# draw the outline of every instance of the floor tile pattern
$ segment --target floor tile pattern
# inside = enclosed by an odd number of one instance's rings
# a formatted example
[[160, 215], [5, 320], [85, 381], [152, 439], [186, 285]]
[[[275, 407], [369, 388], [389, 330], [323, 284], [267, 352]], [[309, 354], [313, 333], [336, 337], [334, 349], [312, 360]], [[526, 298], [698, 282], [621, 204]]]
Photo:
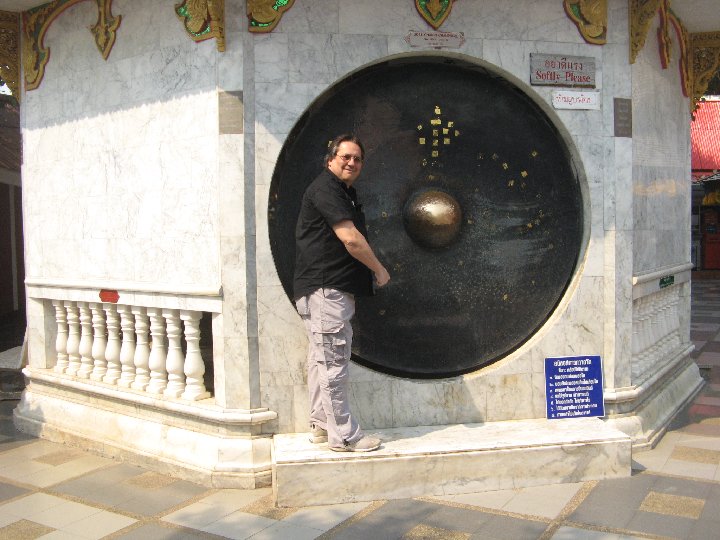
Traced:
[[692, 293], [691, 338], [696, 347], [693, 356], [707, 382], [700, 394], [675, 418], [662, 440], [651, 450], [633, 453], [633, 475], [629, 478], [437, 497], [283, 509], [273, 507], [271, 490], [210, 489], [126, 463], [122, 463], [17, 433], [11, 421], [15, 401], [0, 401], [0, 539], [81, 540], [85, 539], [160, 540], [234, 539], [343, 540], [389, 539], [398, 540], [442, 539], [453, 540], [500, 539], [579, 540], [628, 540], [641, 538], [720, 539], [720, 280], [694, 281]]

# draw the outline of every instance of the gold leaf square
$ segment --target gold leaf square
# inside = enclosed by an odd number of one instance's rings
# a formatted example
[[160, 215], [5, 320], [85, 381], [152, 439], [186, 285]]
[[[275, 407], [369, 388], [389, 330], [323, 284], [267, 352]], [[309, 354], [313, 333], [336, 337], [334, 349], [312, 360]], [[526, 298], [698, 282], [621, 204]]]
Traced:
[[418, 524], [402, 536], [402, 540], [431, 540], [435, 539], [442, 540], [468, 540], [472, 534], [459, 531], [453, 531], [441, 528], [432, 527], [424, 524]]
[[688, 461], [698, 463], [711, 464], [715, 465], [720, 464], [720, 451], [715, 450], [711, 450], [681, 446], [676, 446], [672, 453], [671, 458], [683, 461]]
[[639, 508], [642, 511], [665, 515], [689, 518], [698, 520], [704, 508], [705, 500], [691, 497], [666, 494], [651, 491], [645, 498]]

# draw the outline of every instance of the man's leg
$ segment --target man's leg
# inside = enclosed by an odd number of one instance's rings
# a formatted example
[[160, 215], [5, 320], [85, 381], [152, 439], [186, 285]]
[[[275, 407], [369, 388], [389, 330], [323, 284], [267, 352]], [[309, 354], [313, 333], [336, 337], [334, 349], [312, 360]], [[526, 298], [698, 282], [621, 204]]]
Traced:
[[318, 347], [311, 328], [309, 304], [309, 295], [299, 299], [296, 303], [297, 309], [305, 325], [309, 341], [306, 363], [307, 367], [307, 383], [309, 395], [310, 415], [310, 425], [311, 429], [318, 427], [326, 431], [326, 417], [322, 403], [318, 375], [318, 359], [322, 357], [322, 348]]
[[325, 415], [329, 446], [341, 447], [348, 443], [353, 443], [362, 438], [363, 433], [351, 414], [348, 399], [348, 367], [352, 338], [352, 330], [350, 320], [354, 313], [354, 299], [351, 295], [332, 289], [319, 289], [309, 296], [310, 324], [316, 352], [313, 357], [320, 397]]

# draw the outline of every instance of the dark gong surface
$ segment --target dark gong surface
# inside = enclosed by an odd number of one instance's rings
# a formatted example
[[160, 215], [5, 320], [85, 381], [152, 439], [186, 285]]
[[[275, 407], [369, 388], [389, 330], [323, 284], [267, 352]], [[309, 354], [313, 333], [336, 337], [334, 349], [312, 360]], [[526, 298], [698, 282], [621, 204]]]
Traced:
[[[291, 295], [294, 258], [294, 230], [303, 191], [320, 170], [328, 141], [340, 133], [354, 131], [367, 147], [364, 168], [355, 185], [366, 214], [371, 244], [388, 268], [393, 280], [374, 297], [358, 299], [354, 327], [353, 358], [361, 364], [392, 374], [417, 378], [440, 378], [468, 372], [499, 359], [526, 341], [545, 321], [562, 297], [577, 263], [582, 235], [582, 198], [563, 142], [543, 112], [522, 92], [507, 81], [475, 65], [439, 57], [415, 57], [379, 64], [348, 77], [323, 94], [297, 123], [284, 146], [274, 172], [269, 203], [270, 239], [275, 263], [286, 292]], [[460, 221], [454, 230], [453, 219]]]

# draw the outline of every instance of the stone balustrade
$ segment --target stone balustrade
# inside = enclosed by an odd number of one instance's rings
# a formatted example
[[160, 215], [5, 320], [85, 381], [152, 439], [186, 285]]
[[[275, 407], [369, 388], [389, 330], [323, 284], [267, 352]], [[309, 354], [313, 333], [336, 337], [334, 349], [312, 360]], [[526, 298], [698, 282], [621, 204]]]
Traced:
[[57, 358], [54, 371], [74, 378], [100, 382], [118, 387], [158, 395], [192, 401], [202, 400], [211, 396], [204, 384], [205, 367], [200, 348], [202, 312], [198, 311], [83, 301], [51, 300], [55, 313], [57, 332], [55, 347]]
[[678, 307], [680, 299], [680, 286], [675, 285], [635, 299], [633, 303], [633, 318], [632, 357], [631, 370], [633, 382], [637, 383], [656, 370], [656, 366], [673, 355], [682, 344], [680, 332], [680, 313]]

